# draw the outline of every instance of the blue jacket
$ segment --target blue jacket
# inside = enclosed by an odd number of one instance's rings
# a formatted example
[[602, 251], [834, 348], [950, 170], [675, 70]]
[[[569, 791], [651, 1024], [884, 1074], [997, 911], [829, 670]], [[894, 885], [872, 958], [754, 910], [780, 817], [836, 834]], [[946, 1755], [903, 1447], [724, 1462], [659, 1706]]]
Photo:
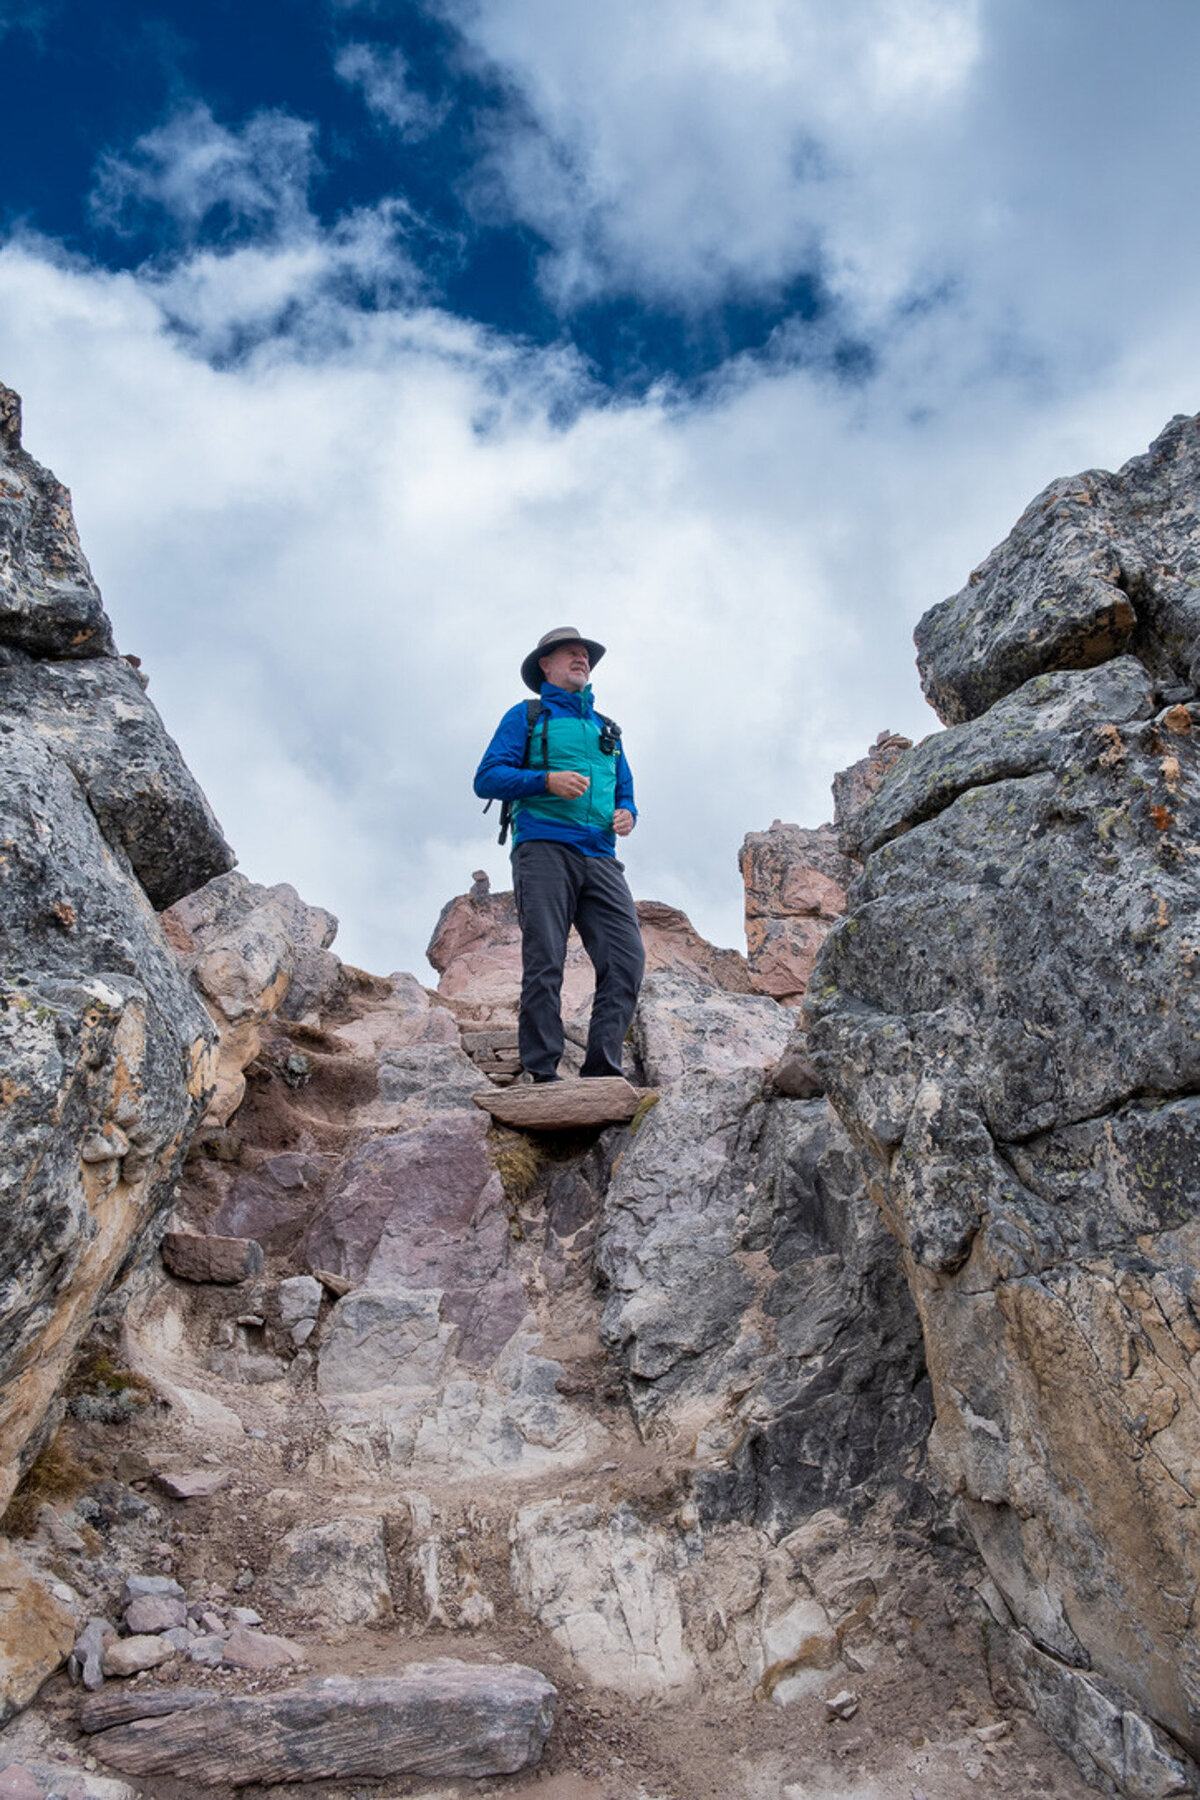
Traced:
[[[595, 714], [591, 686], [575, 694], [546, 683], [541, 687], [542, 712], [529, 745], [531, 766], [524, 766], [529, 723], [525, 702], [518, 703], [504, 715], [475, 774], [474, 791], [481, 798], [511, 801], [513, 810], [513, 849], [521, 842], [540, 838], [565, 843], [590, 856], [614, 856], [616, 839], [612, 826], [613, 811], [622, 807], [636, 817], [632, 776], [621, 745], [612, 756], [599, 750], [601, 727]], [[542, 734], [545, 726], [550, 770], [574, 769], [590, 777], [589, 792], [575, 801], [548, 795], [542, 756]]]

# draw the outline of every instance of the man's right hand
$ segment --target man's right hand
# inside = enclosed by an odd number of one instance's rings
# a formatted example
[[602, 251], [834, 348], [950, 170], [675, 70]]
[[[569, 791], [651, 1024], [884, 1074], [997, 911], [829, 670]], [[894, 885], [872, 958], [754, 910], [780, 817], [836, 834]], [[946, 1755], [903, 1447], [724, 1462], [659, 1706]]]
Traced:
[[577, 771], [556, 771], [546, 773], [546, 792], [557, 797], [567, 799], [575, 799], [585, 794], [590, 786], [590, 778]]

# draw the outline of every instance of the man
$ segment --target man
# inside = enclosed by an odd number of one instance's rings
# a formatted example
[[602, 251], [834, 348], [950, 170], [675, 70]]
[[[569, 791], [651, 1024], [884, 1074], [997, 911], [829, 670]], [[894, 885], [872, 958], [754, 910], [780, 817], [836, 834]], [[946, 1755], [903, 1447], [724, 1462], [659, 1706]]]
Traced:
[[622, 1045], [634, 1011], [644, 967], [644, 955], [635, 908], [615, 851], [616, 837], [627, 837], [636, 822], [632, 777], [620, 741], [619, 729], [594, 711], [589, 674], [606, 650], [568, 626], [547, 632], [521, 664], [522, 679], [540, 698], [540, 712], [530, 729], [529, 703], [520, 703], [505, 714], [476, 772], [474, 787], [478, 797], [509, 802], [513, 824], [513, 881], [522, 938], [523, 975], [518, 1036], [520, 1059], [527, 1078], [539, 1083], [557, 1080], [563, 1044], [560, 998], [569, 929], [574, 925], [595, 968], [596, 986], [582, 1076], [620, 1076]]

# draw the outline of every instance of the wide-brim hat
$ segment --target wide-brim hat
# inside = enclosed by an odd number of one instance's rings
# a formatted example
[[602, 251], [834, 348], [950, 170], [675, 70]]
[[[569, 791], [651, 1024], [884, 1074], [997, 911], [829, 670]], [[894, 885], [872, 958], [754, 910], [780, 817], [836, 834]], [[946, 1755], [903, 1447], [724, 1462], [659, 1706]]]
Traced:
[[543, 683], [543, 676], [539, 666], [540, 660], [562, 645], [577, 642], [583, 644], [588, 653], [592, 668], [605, 655], [605, 647], [597, 642], [589, 639], [573, 627], [565, 626], [553, 629], [545, 634], [521, 664], [521, 675], [525, 685], [539, 694]]

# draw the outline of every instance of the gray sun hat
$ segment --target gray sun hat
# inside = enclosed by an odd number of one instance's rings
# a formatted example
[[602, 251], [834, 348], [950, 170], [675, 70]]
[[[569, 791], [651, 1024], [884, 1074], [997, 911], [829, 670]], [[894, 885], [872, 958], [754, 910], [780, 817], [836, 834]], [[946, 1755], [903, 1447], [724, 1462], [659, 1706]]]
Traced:
[[521, 664], [521, 675], [525, 685], [540, 694], [543, 678], [539, 665], [541, 659], [562, 645], [575, 642], [583, 644], [588, 653], [592, 668], [605, 655], [605, 647], [594, 640], [589, 640], [574, 627], [564, 626], [553, 629], [545, 634]]

